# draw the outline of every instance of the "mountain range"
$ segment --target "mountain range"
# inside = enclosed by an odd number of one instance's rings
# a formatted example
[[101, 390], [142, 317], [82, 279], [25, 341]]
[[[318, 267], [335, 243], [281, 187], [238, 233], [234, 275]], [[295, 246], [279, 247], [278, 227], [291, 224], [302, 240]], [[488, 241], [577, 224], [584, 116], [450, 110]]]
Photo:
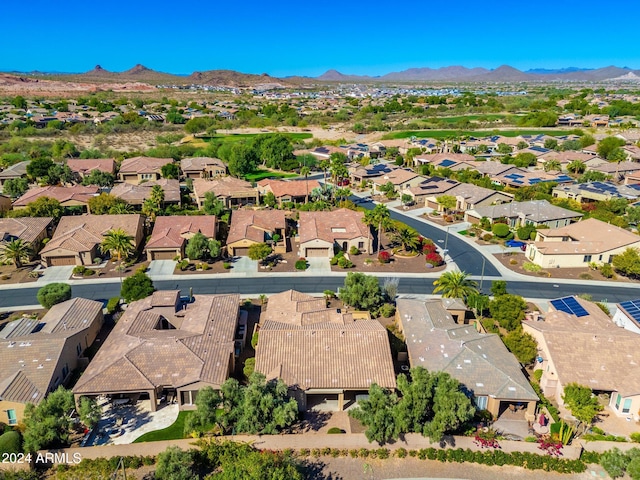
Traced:
[[384, 82], [436, 82], [459, 83], [506, 83], [529, 82], [591, 82], [614, 81], [640, 82], [640, 71], [624, 67], [611, 66], [595, 69], [572, 67], [557, 69], [533, 69], [522, 71], [505, 64], [493, 70], [480, 67], [472, 68], [461, 66], [451, 66], [439, 68], [412, 68], [379, 76], [372, 76], [345, 74], [335, 70], [330, 70], [317, 77], [303, 77], [295, 76], [283, 78], [272, 77], [265, 73], [260, 75], [243, 73], [231, 70], [221, 70], [197, 71], [187, 75], [181, 75], [159, 72], [139, 64], [130, 69], [122, 72], [108, 71], [99, 65], [84, 73], [72, 73], [57, 74], [38, 72], [30, 72], [30, 76], [52, 78], [59, 80], [77, 82], [137, 82], [155, 84], [186, 85], [194, 84], [239, 87], [251, 87], [262, 84], [277, 84], [285, 87], [289, 86], [319, 82], [363, 83]]

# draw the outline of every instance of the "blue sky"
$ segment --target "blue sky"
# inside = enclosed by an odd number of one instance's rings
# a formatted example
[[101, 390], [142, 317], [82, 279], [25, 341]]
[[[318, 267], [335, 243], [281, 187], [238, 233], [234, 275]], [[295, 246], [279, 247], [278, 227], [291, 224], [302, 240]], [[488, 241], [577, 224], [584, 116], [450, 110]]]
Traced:
[[506, 64], [522, 69], [537, 68], [625, 66], [640, 69], [640, 49], [635, 24], [640, 14], [640, 2], [629, 0], [611, 0], [605, 3], [588, 0], [539, 0], [532, 2], [497, 0], [420, 1], [330, 0], [316, 2], [286, 0], [277, 2], [254, 1], [223, 1], [111, 0], [104, 2], [81, 0], [40, 0], [22, 1], [0, 0], [0, 18], [14, 20], [3, 22], [3, 40], [0, 44], [0, 70], [84, 72], [99, 64], [107, 70], [123, 71], [139, 63], [156, 70], [174, 73], [190, 73], [197, 70], [226, 69], [283, 76], [296, 74], [314, 76], [333, 68], [345, 73], [377, 75], [413, 67], [437, 67], [453, 65], [493, 68]]

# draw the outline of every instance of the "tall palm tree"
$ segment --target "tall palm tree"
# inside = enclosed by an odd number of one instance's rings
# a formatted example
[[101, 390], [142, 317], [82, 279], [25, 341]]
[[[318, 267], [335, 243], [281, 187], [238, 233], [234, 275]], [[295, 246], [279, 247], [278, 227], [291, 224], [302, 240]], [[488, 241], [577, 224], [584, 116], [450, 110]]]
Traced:
[[161, 208], [163, 203], [165, 199], [165, 195], [164, 191], [160, 185], [154, 185], [151, 190], [149, 198], [157, 207], [159, 209]]
[[133, 252], [134, 248], [133, 242], [134, 238], [122, 229], [112, 229], [107, 232], [103, 241], [102, 242], [100, 247], [103, 252], [110, 252], [117, 255], [118, 261], [121, 261], [123, 257], [128, 257]]
[[546, 162], [545, 161], [544, 168], [545, 172], [552, 171], [550, 170], [560, 171], [561, 169], [561, 164], [559, 161], [555, 160], [550, 160]]
[[478, 293], [477, 287], [477, 283], [468, 278], [469, 274], [457, 271], [444, 272], [439, 279], [433, 282], [434, 288], [434, 293], [438, 293], [442, 292], [442, 297], [447, 298], [457, 298], [464, 299], [472, 294]]
[[318, 165], [321, 170], [322, 168], [323, 174], [323, 180], [324, 182], [323, 184], [326, 188], [327, 176], [327, 172], [330, 167], [330, 162], [327, 160], [321, 160]]
[[310, 168], [305, 165], [301, 168], [300, 173], [300, 174], [304, 176], [305, 179], [306, 193], [305, 203], [308, 203], [309, 199], [308, 177], [308, 176], [310, 172]]
[[0, 250], [0, 258], [4, 261], [12, 261], [17, 269], [22, 267], [23, 263], [28, 261], [32, 252], [30, 245], [21, 239], [17, 239], [11, 241], [4, 246], [4, 249]]
[[384, 229], [390, 229], [391, 223], [390, 213], [387, 207], [382, 204], [377, 204], [373, 210], [366, 211], [363, 221], [370, 226], [378, 226], [378, 242], [377, 251], [381, 251], [381, 236]]

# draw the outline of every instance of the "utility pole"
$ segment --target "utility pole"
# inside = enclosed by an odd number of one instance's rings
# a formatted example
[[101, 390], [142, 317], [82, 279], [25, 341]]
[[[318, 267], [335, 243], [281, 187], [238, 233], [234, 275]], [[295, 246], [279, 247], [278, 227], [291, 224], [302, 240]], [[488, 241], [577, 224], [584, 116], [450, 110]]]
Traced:
[[485, 268], [486, 261], [486, 257], [483, 256], [483, 261], [481, 274], [481, 278], [479, 288], [479, 293], [481, 293], [482, 295], [483, 284]]

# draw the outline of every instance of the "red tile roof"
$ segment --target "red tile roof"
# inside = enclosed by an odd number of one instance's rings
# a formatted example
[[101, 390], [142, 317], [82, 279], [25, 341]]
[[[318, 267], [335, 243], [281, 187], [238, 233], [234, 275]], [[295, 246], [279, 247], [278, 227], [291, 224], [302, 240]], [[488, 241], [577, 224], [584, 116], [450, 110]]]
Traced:
[[87, 186], [75, 185], [70, 187], [52, 186], [40, 187], [32, 188], [14, 202], [14, 207], [23, 207], [36, 200], [42, 197], [46, 197], [55, 199], [62, 203], [70, 201], [77, 201], [83, 203], [87, 203], [89, 199], [99, 194], [99, 188], [95, 186]]
[[161, 216], [156, 218], [152, 234], [146, 246], [147, 249], [160, 248], [181, 248], [187, 238], [196, 233], [201, 233], [208, 238], [215, 238], [216, 234], [216, 217], [212, 215], [200, 216]]
[[360, 237], [367, 237], [369, 233], [369, 227], [363, 223], [364, 213], [342, 208], [334, 211], [300, 212], [299, 223], [299, 227], [300, 243], [305, 243], [312, 240], [319, 239], [332, 243], [337, 239], [352, 239]]

